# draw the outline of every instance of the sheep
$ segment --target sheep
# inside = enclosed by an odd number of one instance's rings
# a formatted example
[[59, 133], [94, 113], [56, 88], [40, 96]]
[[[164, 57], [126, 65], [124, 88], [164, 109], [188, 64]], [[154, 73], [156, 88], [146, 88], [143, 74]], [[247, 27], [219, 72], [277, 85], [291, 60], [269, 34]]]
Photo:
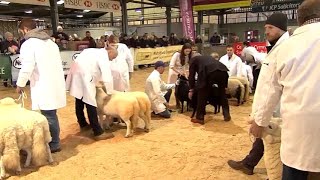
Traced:
[[[121, 92], [115, 91], [113, 92], [118, 94], [122, 93], [126, 96], [128, 95], [136, 98], [139, 104], [140, 110], [139, 116], [145, 123], [145, 132], [149, 132], [151, 120], [151, 103], [149, 98], [145, 92], [136, 91], [132, 92]], [[110, 129], [111, 119], [109, 118], [107, 118], [108, 122], [105, 124], [108, 129]], [[102, 82], [99, 82], [99, 86], [100, 84], [105, 93], [107, 91], [105, 87]], [[136, 123], [135, 126], [137, 123], [137, 122], [133, 122]], [[120, 118], [119, 120], [121, 121]], [[99, 112], [99, 109], [98, 110]]]
[[243, 103], [244, 96], [245, 90], [244, 85], [237, 79], [232, 79], [232, 78], [230, 79], [229, 77], [228, 84], [227, 93], [226, 91], [227, 96], [231, 97], [232, 99], [232, 97], [237, 98], [238, 106]]
[[[3, 149], [0, 148], [1, 158], [1, 176], [5, 175], [5, 171], [4, 168], [5, 166], [9, 168], [16, 167], [17, 171], [21, 171], [20, 162], [19, 150], [23, 150], [27, 152], [27, 158], [24, 166], [27, 167], [29, 166], [32, 159], [32, 164], [38, 166], [43, 165], [45, 161], [49, 161], [51, 164], [53, 161], [49, 145], [48, 143], [51, 141], [51, 137], [48, 123], [46, 117], [37, 112], [27, 110], [23, 108], [18, 104], [16, 104], [12, 98], [6, 98], [1, 100], [0, 101], [1, 116], [0, 118], [1, 132], [0, 130], [2, 141], [3, 147], [6, 147], [7, 144], [12, 144], [8, 147]], [[16, 153], [10, 157], [5, 153], [9, 150], [11, 152], [15, 151]], [[11, 138], [15, 138], [15, 143], [13, 139], [3, 138], [9, 134], [15, 134], [10, 136]], [[16, 164], [15, 166], [11, 166], [10, 164]]]
[[187, 112], [189, 109], [189, 105], [191, 102], [189, 98], [188, 97], [188, 93], [190, 89], [189, 87], [188, 80], [185, 76], [178, 75], [177, 86], [176, 84], [175, 91], [175, 97], [176, 97], [178, 101], [180, 101], [182, 106], [181, 107], [181, 113], [183, 113], [184, 103], [185, 100], [187, 103]]
[[281, 119], [279, 118], [273, 118], [268, 126], [264, 128], [262, 135], [262, 137], [264, 145], [264, 156], [265, 166], [267, 170], [267, 173], [269, 180], [281, 180], [282, 178], [282, 173], [283, 165], [280, 158], [280, 154], [281, 136]]
[[232, 76], [228, 78], [231, 79], [236, 79], [240, 81], [243, 85], [245, 89], [244, 97], [243, 101], [245, 102], [249, 100], [250, 88], [250, 84], [247, 78], [243, 77], [240, 77]]
[[[262, 134], [262, 138], [264, 146], [264, 156], [265, 166], [267, 170], [267, 173], [269, 180], [280, 180], [282, 179], [282, 175], [283, 165], [280, 158], [281, 133], [281, 118], [272, 118], [268, 126], [264, 128]], [[253, 120], [249, 121], [249, 124], [252, 124]]]
[[110, 118], [110, 116], [120, 118], [126, 123], [127, 127], [127, 131], [125, 137], [127, 138], [132, 136], [133, 134], [133, 127], [137, 121], [140, 113], [140, 109], [139, 104], [136, 98], [136, 97], [125, 95], [122, 93], [115, 93], [111, 95], [109, 95], [103, 90], [103, 86], [101, 84], [97, 84], [96, 87], [96, 92], [97, 110], [100, 122], [102, 125], [103, 118], [104, 120], [103, 116], [106, 115]]

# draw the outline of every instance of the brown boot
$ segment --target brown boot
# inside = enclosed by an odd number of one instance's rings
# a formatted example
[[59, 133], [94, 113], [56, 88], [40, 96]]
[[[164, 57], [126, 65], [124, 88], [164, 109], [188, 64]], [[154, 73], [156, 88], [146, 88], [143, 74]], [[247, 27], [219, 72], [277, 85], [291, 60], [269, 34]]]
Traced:
[[115, 136], [111, 133], [102, 133], [101, 135], [95, 136], [94, 137], [94, 138], [96, 141], [109, 139], [114, 137]]
[[229, 159], [228, 164], [232, 169], [239, 170], [248, 175], [253, 175], [253, 169], [247, 167], [241, 162], [243, 161], [236, 161], [230, 160]]

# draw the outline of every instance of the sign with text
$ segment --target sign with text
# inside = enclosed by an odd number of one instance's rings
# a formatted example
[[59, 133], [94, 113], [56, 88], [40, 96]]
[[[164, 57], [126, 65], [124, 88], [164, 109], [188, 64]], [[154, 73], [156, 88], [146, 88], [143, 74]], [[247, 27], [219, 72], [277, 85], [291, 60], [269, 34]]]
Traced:
[[181, 50], [182, 46], [180, 45], [176, 46], [161, 47], [155, 48], [145, 48], [135, 49], [134, 56], [135, 61], [134, 64], [136, 65], [153, 64], [157, 61], [161, 60], [165, 62], [169, 62], [171, 59], [174, 53]]
[[7, 55], [0, 55], [0, 79], [11, 79], [11, 66], [10, 57]]
[[191, 0], [180, 0], [180, 11], [182, 19], [183, 30], [183, 34], [185, 37], [189, 37], [194, 43], [195, 40], [195, 34], [194, 21], [193, 23], [194, 18], [193, 17], [192, 4]]
[[[266, 42], [250, 42], [250, 45], [256, 48], [258, 52], [265, 53], [267, 53]], [[235, 43], [233, 44], [234, 52], [237, 56], [241, 56], [241, 54], [243, 47], [243, 43]]]
[[249, 7], [251, 1], [249, 0], [212, 0], [194, 0], [194, 3], [193, 10], [198, 11], [208, 10], [221, 9], [233, 8], [242, 7]]
[[302, 0], [252, 0], [251, 4], [252, 10], [253, 12], [257, 12], [274, 11], [279, 11], [293, 9], [297, 9], [299, 5], [304, 1]]
[[50, 6], [50, 4], [49, 0], [6, 0], [6, 1], [14, 3], [23, 4], [37, 5], [44, 6]]
[[64, 0], [64, 7], [66, 8], [77, 9], [88, 10], [106, 12], [121, 12], [121, 6], [119, 1], [101, 0]]

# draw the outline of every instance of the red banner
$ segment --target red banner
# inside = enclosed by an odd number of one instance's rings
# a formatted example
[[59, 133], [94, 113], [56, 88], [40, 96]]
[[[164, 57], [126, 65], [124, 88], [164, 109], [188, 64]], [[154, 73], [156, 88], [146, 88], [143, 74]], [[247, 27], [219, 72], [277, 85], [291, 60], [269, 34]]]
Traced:
[[194, 43], [195, 39], [195, 31], [193, 17], [192, 4], [191, 0], [179, 0], [180, 4], [180, 10], [182, 19], [183, 31], [183, 35], [190, 38]]
[[[267, 53], [266, 42], [250, 42], [250, 45], [256, 48], [258, 52], [260, 52]], [[234, 43], [233, 46], [234, 50], [236, 55], [241, 56], [241, 54], [243, 47], [243, 43], [239, 42], [241, 43]]]

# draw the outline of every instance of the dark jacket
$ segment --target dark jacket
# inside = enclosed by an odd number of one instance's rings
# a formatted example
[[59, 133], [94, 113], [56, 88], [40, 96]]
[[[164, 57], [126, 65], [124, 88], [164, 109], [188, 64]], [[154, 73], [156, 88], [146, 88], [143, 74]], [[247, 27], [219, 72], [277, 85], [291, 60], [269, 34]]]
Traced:
[[[211, 56], [197, 56], [193, 58], [192, 58], [190, 62], [189, 73], [189, 81], [190, 89], [192, 89], [197, 88], [197, 89], [206, 87], [207, 83], [207, 76], [211, 73], [218, 70], [227, 72], [229, 70], [228, 69], [225, 65], [218, 61], [213, 59]], [[195, 76], [196, 72], [198, 74], [197, 83], [196, 85], [196, 83]]]
[[89, 46], [87, 47], [92, 48], [96, 48], [96, 44], [95, 40], [91, 37], [87, 37], [83, 38], [83, 41], [88, 41], [89, 42]]
[[54, 34], [53, 33], [53, 37], [56, 39], [64, 40], [69, 41], [69, 37], [66, 33], [62, 32], [58, 32]]
[[[9, 42], [10, 41], [4, 40], [5, 41], [1, 42], [1, 50], [0, 48], [1, 53], [6, 53], [8, 52], [8, 48], [12, 46], [15, 46], [19, 48], [19, 45], [16, 41], [13, 40]], [[19, 49], [18, 49], [17, 53], [19, 53]]]

